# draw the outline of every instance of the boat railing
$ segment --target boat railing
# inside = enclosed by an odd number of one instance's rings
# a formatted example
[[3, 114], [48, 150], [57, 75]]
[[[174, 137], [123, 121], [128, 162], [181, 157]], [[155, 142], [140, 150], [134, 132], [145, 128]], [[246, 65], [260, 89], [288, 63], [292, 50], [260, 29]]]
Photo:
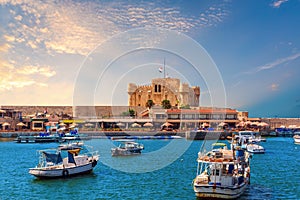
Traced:
[[87, 152], [80, 155], [83, 155], [94, 158], [95, 156], [95, 158], [99, 156], [99, 152], [97, 151], [91, 151]]

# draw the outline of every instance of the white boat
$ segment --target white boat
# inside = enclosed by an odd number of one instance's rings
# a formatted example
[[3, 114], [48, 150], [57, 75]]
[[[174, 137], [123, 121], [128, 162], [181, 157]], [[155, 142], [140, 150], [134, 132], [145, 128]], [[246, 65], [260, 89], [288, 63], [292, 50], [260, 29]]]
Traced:
[[226, 148], [218, 148], [220, 149], [215, 149], [205, 154], [200, 152], [198, 154], [198, 160], [197, 175], [193, 182], [193, 186], [194, 190], [196, 196], [200, 198], [206, 198], [210, 199], [215, 198], [229, 199], [233, 199], [237, 198], [242, 195], [245, 190], [250, 182], [250, 160], [249, 153], [242, 149], [230, 150]]
[[28, 136], [18, 136], [14, 141], [18, 143], [38, 143], [55, 142], [59, 142], [63, 141], [61, 137], [57, 134], [52, 134], [47, 132], [45, 133], [42, 132], [37, 135], [33, 136], [34, 135]]
[[265, 153], [265, 151], [264, 147], [258, 144], [252, 143], [253, 144], [248, 144], [246, 147], [247, 151], [250, 153], [257, 154], [261, 154]]
[[243, 149], [246, 149], [248, 144], [253, 143], [259, 143], [261, 141], [261, 137], [256, 134], [258, 134], [257, 132], [249, 131], [239, 131], [237, 135], [234, 136], [236, 137], [232, 138], [237, 141], [238, 145], [239, 146]]
[[61, 150], [66, 150], [79, 149], [83, 148], [84, 144], [82, 141], [78, 141], [76, 142], [70, 142], [63, 144], [61, 144], [57, 147]]
[[80, 134], [78, 131], [78, 129], [74, 129], [67, 133], [62, 133], [61, 136], [62, 134], [61, 139], [64, 141], [71, 141], [86, 140], [90, 139], [90, 137], [88, 135], [84, 134]]
[[[80, 174], [87, 173], [91, 172], [96, 165], [99, 158], [99, 155], [97, 151], [93, 152], [89, 151], [85, 148], [86, 149], [78, 149], [63, 151], [59, 149], [51, 149], [38, 151], [40, 155], [39, 160], [39, 164], [34, 168], [29, 168], [29, 173], [39, 178], [50, 178], [67, 177]], [[63, 154], [68, 154], [64, 159]], [[81, 154], [80, 151], [86, 151]]]
[[118, 147], [114, 148], [111, 149], [112, 156], [122, 156], [137, 155], [141, 154], [141, 152], [144, 148], [144, 146], [143, 145], [136, 142], [128, 141], [121, 141], [121, 142]]
[[294, 133], [295, 135], [293, 137], [295, 143], [300, 144], [300, 132], [296, 132]]

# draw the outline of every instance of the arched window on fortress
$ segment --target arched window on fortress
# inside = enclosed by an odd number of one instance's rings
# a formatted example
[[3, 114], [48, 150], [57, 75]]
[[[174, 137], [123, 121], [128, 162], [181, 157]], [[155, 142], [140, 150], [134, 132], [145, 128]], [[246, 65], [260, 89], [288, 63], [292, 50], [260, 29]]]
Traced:
[[155, 86], [154, 91], [155, 92], [159, 92], [160, 94], [161, 90], [161, 85], [155, 85], [154, 88]]

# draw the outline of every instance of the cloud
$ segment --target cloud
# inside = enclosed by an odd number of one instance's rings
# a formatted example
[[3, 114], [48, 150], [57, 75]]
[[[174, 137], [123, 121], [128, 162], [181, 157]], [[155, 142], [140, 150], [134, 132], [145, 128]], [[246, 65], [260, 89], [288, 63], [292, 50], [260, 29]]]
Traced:
[[[46, 87], [47, 85], [46, 81], [48, 80], [44, 78], [44, 77], [48, 78], [55, 75], [57, 73], [49, 68], [51, 67], [26, 66], [19, 69], [15, 67], [13, 62], [8, 62], [2, 59], [0, 59], [0, 92], [9, 91], [11, 91], [17, 88], [23, 88], [23, 87], [35, 85], [41, 87]], [[33, 75], [35, 76], [30, 76]]]
[[279, 84], [274, 83], [270, 85], [272, 86], [270, 87], [272, 91], [277, 91], [279, 88]]
[[255, 72], [259, 72], [264, 70], [268, 70], [273, 68], [284, 63], [295, 60], [296, 59], [299, 57], [300, 57], [300, 53], [296, 53], [296, 54], [291, 55], [287, 57], [276, 60], [273, 62], [257, 67]]
[[23, 17], [20, 15], [19, 15], [14, 18], [16, 19], [14, 20], [21, 21]]
[[279, 8], [281, 5], [282, 4], [288, 1], [289, 0], [277, 0], [275, 1], [270, 5], [275, 8]]
[[11, 47], [11, 45], [7, 43], [6, 43], [2, 45], [0, 45], [0, 52], [8, 52], [8, 51]]
[[[54, 2], [26, 1], [18, 0], [20, 1], [5, 1], [1, 4], [10, 4], [14, 6], [16, 11], [12, 10], [10, 12], [14, 20], [10, 26], [15, 28], [10, 32], [15, 36], [15, 40], [21, 42], [26, 42], [27, 46], [35, 49], [39, 47], [38, 44], [46, 47], [49, 53], [64, 53], [86, 55], [96, 46], [113, 35], [133, 28], [152, 26], [180, 31], [181, 32], [188, 32], [195, 29], [207, 26], [213, 26], [218, 23], [222, 22], [227, 13], [221, 4], [213, 5], [207, 8], [203, 8], [198, 15], [183, 13], [180, 6], [171, 6], [167, 3], [155, 2], [157, 3], [150, 2], [142, 4], [138, 4], [129, 2], [79, 2], [61, 1], [59, 4]], [[39, 44], [33, 42], [38, 40]]]
[[57, 73], [49, 68], [51, 67], [45, 67], [29, 66], [25, 66], [18, 69], [17, 73], [19, 74], [30, 75], [42, 75], [46, 77], [51, 77], [55, 75]]
[[3, 36], [6, 41], [9, 42], [14, 42], [15, 41], [15, 37], [11, 35], [5, 35]]
[[[223, 21], [228, 13], [225, 8], [225, 3], [212, 4], [209, 6], [199, 6], [198, 12], [190, 13], [183, 9], [180, 2], [173, 3], [162, 1], [137, 3], [133, 1], [68, 1], [70, 0], [56, 1], [24, 0], [11, 1], [7, 0], [0, 0], [0, 9], [5, 10], [0, 15], [4, 28], [0, 28], [0, 34], [4, 40], [0, 45], [0, 73], [0, 91], [11, 91], [27, 87], [33, 88], [37, 90], [50, 84], [49, 78], [55, 76], [58, 72], [54, 71], [52, 66], [59, 62], [51, 58], [61, 58], [60, 62], [66, 65], [67, 60], [88, 55], [94, 48], [116, 34], [136, 28], [155, 27], [173, 30], [189, 34], [192, 34], [200, 29], [217, 25]], [[137, 37], [128, 39], [128, 42], [137, 42], [143, 44], [144, 41]], [[58, 75], [66, 74], [68, 69], [65, 67], [61, 67]], [[118, 50], [118, 45], [110, 47], [112, 52]], [[72, 85], [72, 80], [64, 80], [60, 81]]]

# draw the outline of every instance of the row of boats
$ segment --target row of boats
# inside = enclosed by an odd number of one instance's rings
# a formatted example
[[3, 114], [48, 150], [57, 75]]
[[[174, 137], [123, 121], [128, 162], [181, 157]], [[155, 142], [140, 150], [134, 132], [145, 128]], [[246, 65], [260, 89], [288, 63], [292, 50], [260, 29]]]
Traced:
[[[253, 154], [261, 153], [265, 153], [265, 149], [261, 146], [259, 144], [263, 139], [255, 134], [255, 132], [249, 131], [241, 131], [232, 137], [230, 143], [229, 149], [225, 143], [214, 143], [211, 151], [206, 152], [202, 150], [199, 151], [197, 160], [198, 164], [196, 177], [193, 181], [193, 186], [196, 196], [201, 198], [216, 199], [235, 199], [241, 196], [250, 183], [250, 162]], [[294, 138], [294, 142], [300, 144], [300, 133], [297, 132], [293, 137]]]
[[[90, 173], [97, 164], [99, 159], [99, 155], [98, 151], [93, 151], [93, 147], [86, 145], [81, 140], [76, 142], [70, 142], [66, 144], [60, 144], [57, 148], [51, 149], [47, 149], [38, 151], [39, 155], [39, 161], [37, 166], [29, 169], [29, 173], [34, 176], [40, 178], [52, 178], [67, 177], [86, 173]], [[133, 141], [125, 140], [120, 142], [120, 146], [111, 149], [112, 156], [123, 156], [136, 155], [140, 154], [144, 147], [143, 145]]]
[[[250, 183], [251, 172], [250, 168], [252, 155], [258, 153], [264, 153], [265, 149], [260, 144], [263, 139], [251, 131], [241, 131], [229, 138], [228, 144], [218, 142], [213, 144], [209, 151], [205, 151], [203, 147], [198, 153], [197, 160], [197, 174], [193, 181], [193, 188], [196, 196], [202, 198], [209, 198], [234, 199], [240, 197]], [[91, 172], [96, 165], [99, 159], [99, 155], [97, 151], [91, 151], [87, 149], [87, 145], [80, 141], [71, 143], [59, 145], [57, 149], [52, 149], [49, 151], [41, 150], [40, 153], [39, 164], [34, 168], [29, 168], [29, 173], [40, 178], [45, 178], [68, 177], [68, 176]], [[144, 149], [144, 145], [131, 140], [119, 140], [120, 145], [111, 149], [111, 156], [128, 156], [141, 154]], [[204, 141], [203, 146], [207, 143]]]
[[88, 135], [83, 134], [79, 134], [77, 129], [76, 129], [66, 133], [59, 133], [41, 132], [37, 135], [22, 135], [17, 137], [14, 141], [18, 143], [37, 143], [56, 142], [61, 142], [59, 143], [65, 142], [71, 140], [80, 140], [89, 139]]
[[198, 164], [197, 169], [197, 174], [193, 182], [193, 188], [197, 197], [210, 199], [214, 198], [227, 199], [234, 199], [240, 197], [250, 183], [250, 161], [253, 154], [265, 153], [265, 149], [260, 144], [261, 141], [266, 141], [251, 131], [241, 131], [237, 134], [232, 136], [229, 142], [230, 146], [228, 146], [224, 143], [214, 143], [210, 151], [207, 152], [203, 150], [199, 151], [197, 160]]

